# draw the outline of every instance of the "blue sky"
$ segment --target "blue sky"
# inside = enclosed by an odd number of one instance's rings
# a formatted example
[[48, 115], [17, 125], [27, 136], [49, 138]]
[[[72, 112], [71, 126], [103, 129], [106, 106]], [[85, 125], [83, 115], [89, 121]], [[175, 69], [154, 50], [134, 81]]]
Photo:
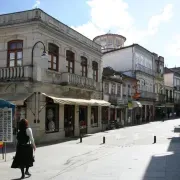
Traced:
[[97, 35], [108, 32], [121, 34], [127, 38], [126, 45], [134, 43], [138, 43], [153, 52], [165, 57], [165, 64], [169, 67], [180, 66], [180, 26], [178, 22], [180, 15], [179, 6], [180, 8], [180, 0], [50, 0], [26, 0], [26, 4], [24, 0], [7, 0], [1, 2], [0, 14], [32, 9], [37, 6], [64, 23], [70, 26], [91, 39]]

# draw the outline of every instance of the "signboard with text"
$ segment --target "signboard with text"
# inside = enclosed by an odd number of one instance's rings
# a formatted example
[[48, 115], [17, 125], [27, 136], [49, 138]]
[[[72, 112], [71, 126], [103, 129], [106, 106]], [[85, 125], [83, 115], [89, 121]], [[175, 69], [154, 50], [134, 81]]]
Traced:
[[12, 108], [0, 108], [0, 141], [5, 142], [13, 142], [13, 134], [12, 119]]

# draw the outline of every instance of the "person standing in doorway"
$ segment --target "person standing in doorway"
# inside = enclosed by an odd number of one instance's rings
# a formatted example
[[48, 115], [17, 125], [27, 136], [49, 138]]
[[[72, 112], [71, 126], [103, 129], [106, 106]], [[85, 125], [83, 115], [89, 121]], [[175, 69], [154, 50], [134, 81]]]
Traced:
[[[29, 168], [33, 166], [34, 159], [33, 154], [33, 149], [36, 150], [36, 148], [32, 132], [32, 129], [28, 127], [28, 122], [26, 119], [22, 119], [19, 123], [19, 130], [17, 134], [17, 143], [16, 154], [13, 161], [11, 168], [20, 168], [21, 170], [22, 175], [20, 179], [24, 179], [25, 177], [25, 175], [31, 176], [31, 174], [29, 172]], [[27, 170], [24, 172], [25, 168]]]

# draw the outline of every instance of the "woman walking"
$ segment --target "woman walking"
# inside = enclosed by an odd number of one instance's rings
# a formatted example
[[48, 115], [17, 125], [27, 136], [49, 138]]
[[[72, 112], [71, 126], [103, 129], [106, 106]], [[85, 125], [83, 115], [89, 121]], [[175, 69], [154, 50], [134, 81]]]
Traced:
[[28, 127], [28, 122], [26, 119], [22, 119], [19, 123], [19, 131], [17, 134], [17, 143], [16, 154], [13, 161], [11, 168], [20, 168], [21, 170], [22, 175], [20, 179], [24, 179], [25, 177], [25, 175], [31, 176], [31, 174], [29, 172], [29, 167], [32, 167], [33, 165], [34, 160], [33, 153], [33, 149], [36, 150], [36, 146], [35, 145], [33, 136], [32, 131], [32, 129]]

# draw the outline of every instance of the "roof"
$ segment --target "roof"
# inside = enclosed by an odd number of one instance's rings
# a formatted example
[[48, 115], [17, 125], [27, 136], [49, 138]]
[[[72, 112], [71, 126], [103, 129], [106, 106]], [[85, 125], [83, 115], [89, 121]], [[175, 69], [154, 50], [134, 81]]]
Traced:
[[178, 68], [169, 68], [165, 67], [164, 70], [165, 75], [166, 74], [171, 73], [173, 73], [179, 76], [180, 76], [180, 67], [178, 71]]
[[125, 42], [126, 40], [127, 39], [123, 36], [118, 34], [106, 33], [107, 34], [100, 35], [95, 37], [93, 40], [94, 41], [99, 38], [101, 37], [110, 35], [111, 36], [117, 36], [124, 39]]
[[142, 46], [138, 44], [131, 44], [133, 45], [126, 46], [116, 49], [114, 49], [110, 51], [104, 52], [103, 54], [111, 53], [112, 52], [117, 51], [128, 48], [138, 46], [151, 54], [152, 54], [154, 53], [150, 51]]

